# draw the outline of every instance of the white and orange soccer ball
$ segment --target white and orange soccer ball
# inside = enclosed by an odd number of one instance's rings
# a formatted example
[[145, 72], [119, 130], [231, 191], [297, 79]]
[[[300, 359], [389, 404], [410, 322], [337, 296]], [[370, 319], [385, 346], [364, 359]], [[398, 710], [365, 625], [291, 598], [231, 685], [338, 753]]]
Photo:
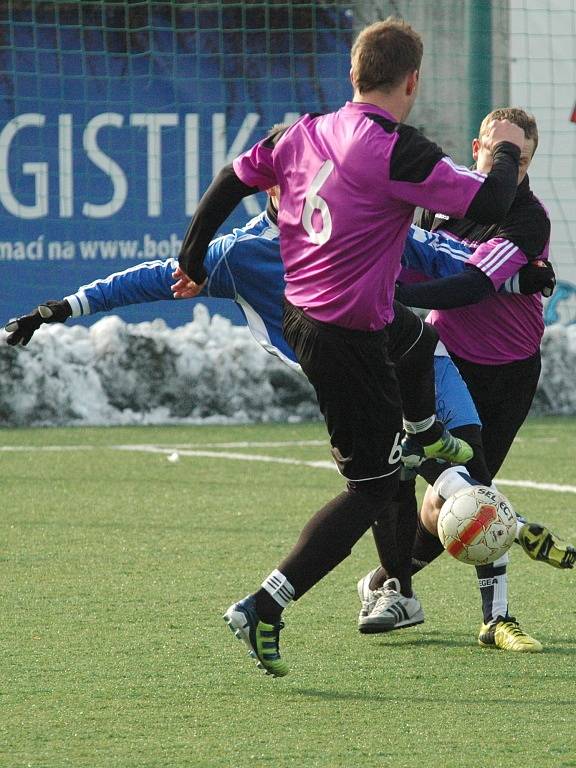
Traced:
[[516, 515], [508, 499], [497, 491], [486, 486], [478, 485], [462, 489], [447, 499], [441, 508], [438, 519], [438, 535], [446, 551], [461, 562], [473, 565], [484, 565], [493, 562], [503, 555], [511, 546], [516, 536]]

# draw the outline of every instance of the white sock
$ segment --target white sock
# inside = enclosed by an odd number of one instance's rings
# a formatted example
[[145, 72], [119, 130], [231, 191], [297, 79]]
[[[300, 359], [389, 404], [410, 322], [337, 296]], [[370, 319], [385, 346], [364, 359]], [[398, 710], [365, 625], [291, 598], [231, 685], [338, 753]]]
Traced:
[[412, 422], [405, 419], [403, 421], [405, 431], [409, 434], [416, 434], [424, 431], [428, 429], [435, 423], [436, 419], [436, 415], [434, 414], [428, 418], [418, 422]]
[[[508, 608], [508, 595], [507, 574], [505, 570], [503, 573], [496, 573], [488, 574], [482, 577], [478, 577], [478, 582], [482, 595], [483, 610], [485, 623], [493, 623], [499, 616], [503, 617], [507, 616]], [[510, 559], [507, 552], [493, 563], [487, 566], [482, 567], [484, 574], [488, 570], [506, 567]], [[490, 617], [485, 614], [489, 611]]]
[[271, 573], [264, 581], [261, 585], [282, 608], [286, 608], [294, 598], [295, 592], [294, 588], [283, 574], [279, 570], [275, 569]]
[[479, 484], [471, 478], [465, 466], [451, 466], [443, 472], [437, 479], [433, 486], [434, 491], [443, 499], [445, 500], [461, 489]]
[[505, 552], [503, 555], [491, 564], [494, 567], [507, 566], [509, 563], [509, 553]]

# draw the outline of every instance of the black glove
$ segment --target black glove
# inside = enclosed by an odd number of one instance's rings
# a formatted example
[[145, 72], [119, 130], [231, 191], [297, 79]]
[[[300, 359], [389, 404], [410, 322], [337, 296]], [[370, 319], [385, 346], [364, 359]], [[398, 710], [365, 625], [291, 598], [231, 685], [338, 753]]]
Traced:
[[529, 295], [540, 292], [547, 298], [553, 294], [556, 284], [556, 277], [554, 269], [550, 261], [536, 260], [530, 262], [519, 270], [516, 274], [507, 280], [505, 284], [505, 290], [509, 292]]
[[40, 305], [32, 313], [11, 320], [6, 324], [5, 329], [9, 334], [7, 341], [8, 344], [14, 346], [19, 345], [26, 346], [35, 332], [43, 323], [64, 323], [72, 314], [72, 310], [69, 304], [65, 299], [61, 301], [48, 301]]

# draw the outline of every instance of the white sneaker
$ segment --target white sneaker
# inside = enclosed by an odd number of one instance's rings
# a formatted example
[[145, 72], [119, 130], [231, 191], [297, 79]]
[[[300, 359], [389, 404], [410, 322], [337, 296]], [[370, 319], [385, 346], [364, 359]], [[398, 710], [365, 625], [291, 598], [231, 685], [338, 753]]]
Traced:
[[359, 623], [371, 613], [376, 604], [378, 597], [377, 591], [370, 589], [369, 585], [372, 578], [377, 569], [374, 569], [358, 581], [357, 586], [358, 594], [362, 605], [360, 610], [359, 619]]
[[[424, 614], [420, 603], [415, 594], [409, 598], [401, 595], [399, 581], [395, 578], [387, 579], [380, 590], [368, 590], [369, 578], [367, 576], [357, 584], [360, 595], [360, 584], [368, 578], [364, 593], [367, 598], [360, 597], [363, 601], [363, 609], [359, 617], [358, 626], [360, 633], [380, 633], [416, 625], [424, 622]], [[373, 608], [367, 613], [363, 613], [364, 609], [370, 607], [371, 603]], [[375, 597], [375, 601], [372, 605], [371, 596]]]

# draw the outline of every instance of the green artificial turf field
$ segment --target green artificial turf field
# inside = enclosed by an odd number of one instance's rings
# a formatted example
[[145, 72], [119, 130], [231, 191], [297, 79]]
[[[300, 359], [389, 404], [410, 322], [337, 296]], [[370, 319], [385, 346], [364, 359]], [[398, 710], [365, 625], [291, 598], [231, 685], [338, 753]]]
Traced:
[[[292, 671], [287, 678], [275, 680], [260, 674], [220, 617], [231, 602], [253, 590], [288, 550], [308, 516], [343, 487], [336, 472], [310, 463], [330, 461], [323, 424], [234, 427], [169, 427], [1, 430], [1, 500], [0, 765], [7, 768], [72, 768], [294, 767], [350, 768], [438, 766], [464, 768], [576, 766], [576, 613], [574, 607], [575, 571], [562, 572], [532, 561], [515, 545], [510, 570], [510, 611], [546, 646], [543, 654], [517, 654], [478, 647], [476, 638], [482, 615], [473, 569], [444, 556], [417, 577], [415, 585], [427, 618], [422, 626], [386, 635], [366, 636], [358, 634], [356, 580], [375, 565], [372, 541], [366, 536], [347, 561], [287, 612], [281, 647]], [[502, 481], [530, 481], [531, 486], [500, 485], [518, 510], [572, 539], [576, 539], [575, 420], [529, 420], [501, 473]], [[545, 491], [541, 483], [569, 487]], [[181, 455], [175, 463], [166, 458], [178, 449]]]

